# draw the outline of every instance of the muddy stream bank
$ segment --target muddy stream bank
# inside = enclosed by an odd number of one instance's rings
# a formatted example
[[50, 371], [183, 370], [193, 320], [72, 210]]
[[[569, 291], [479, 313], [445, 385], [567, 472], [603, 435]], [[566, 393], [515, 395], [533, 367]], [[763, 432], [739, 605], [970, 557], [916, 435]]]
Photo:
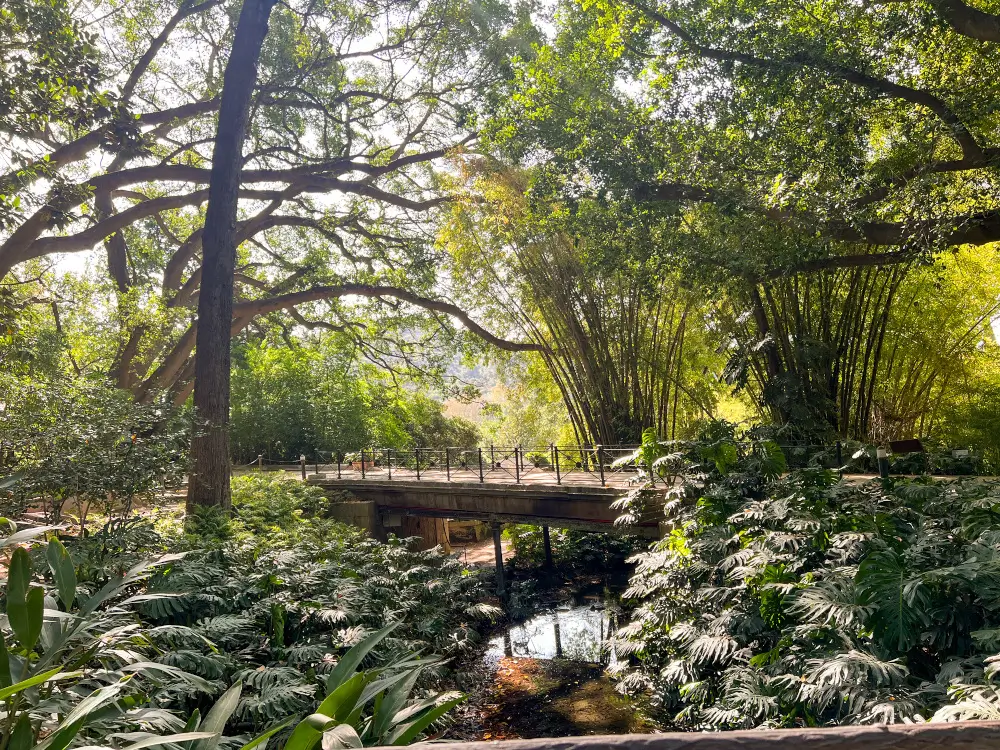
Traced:
[[[605, 672], [610, 656], [604, 647], [608, 638], [617, 629], [622, 612], [619, 598], [627, 583], [629, 570], [592, 570], [573, 576], [536, 569], [522, 569], [515, 566], [512, 597], [507, 604], [508, 617], [495, 626], [483, 647], [464, 656], [455, 667], [455, 686], [470, 697], [458, 712], [457, 722], [441, 737], [456, 740], [491, 740], [648, 732], [656, 729], [634, 704], [618, 694]], [[472, 565], [493, 563], [491, 541], [488, 551], [476, 545], [457, 552]], [[505, 547], [505, 559], [513, 554]]]

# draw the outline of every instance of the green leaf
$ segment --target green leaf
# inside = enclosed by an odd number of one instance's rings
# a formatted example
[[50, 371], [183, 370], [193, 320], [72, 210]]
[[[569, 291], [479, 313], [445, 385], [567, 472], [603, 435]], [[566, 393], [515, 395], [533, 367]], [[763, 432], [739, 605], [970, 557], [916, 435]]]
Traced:
[[31, 582], [32, 568], [30, 557], [24, 548], [17, 548], [12, 555], [8, 571], [7, 588], [7, 601], [24, 602]]
[[199, 727], [201, 731], [214, 733], [213, 737], [201, 740], [194, 744], [193, 750], [215, 750], [219, 744], [219, 740], [226, 724], [236, 709], [242, 692], [242, 682], [240, 681], [227, 690], [216, 702], [208, 712]]
[[930, 603], [930, 594], [919, 573], [912, 573], [908, 570], [902, 557], [890, 550], [883, 550], [870, 555], [860, 563], [856, 577], [861, 604], [873, 607], [874, 611], [869, 619], [874, 634], [884, 648], [904, 653], [916, 643], [928, 621], [928, 610]]
[[19, 547], [13, 553], [8, 571], [7, 592], [7, 613], [10, 624], [19, 642], [29, 652], [36, 642], [42, 626], [44, 605], [44, 596], [40, 589], [34, 589], [40, 593], [34, 596], [30, 591], [32, 567], [29, 555], [24, 548]]
[[33, 746], [35, 741], [34, 730], [31, 723], [29, 714], [25, 712], [21, 714], [11, 734], [8, 750], [29, 750]]
[[301, 721], [295, 728], [284, 746], [284, 750], [311, 750], [320, 738], [322, 730], [333, 720], [329, 717], [319, 714], [312, 714]]
[[289, 719], [259, 735], [241, 747], [240, 750], [251, 750], [267, 740], [272, 736], [285, 728], [293, 721]]
[[332, 693], [352, 676], [364, 658], [371, 650], [397, 627], [400, 623], [393, 623], [373, 633], [368, 636], [345, 653], [327, 679], [327, 693]]
[[322, 750], [344, 750], [344, 748], [362, 748], [363, 744], [356, 730], [348, 724], [341, 724], [333, 728], [324, 732], [322, 739]]
[[46, 551], [46, 557], [56, 583], [60, 598], [67, 612], [71, 609], [75, 599], [77, 582], [75, 569], [70, 556], [61, 542], [54, 537], [49, 541]]
[[393, 732], [388, 741], [393, 745], [409, 745], [429, 726], [465, 700], [465, 696], [458, 696], [445, 702], [421, 715], [408, 724], [404, 725]]
[[356, 674], [327, 696], [317, 709], [316, 713], [332, 717], [338, 721], [343, 721], [354, 711], [366, 685], [373, 679], [372, 675], [362, 672]]
[[19, 545], [43, 535], [51, 531], [63, 529], [63, 526], [53, 525], [49, 526], [43, 526], [22, 530], [0, 540], [0, 549], [12, 546]]
[[30, 651], [36, 643], [40, 634], [44, 621], [44, 611], [45, 607], [44, 596], [44, 590], [40, 587], [34, 586], [29, 589], [26, 602], [26, 609], [28, 629], [23, 638], [19, 637], [26, 649]]
[[26, 689], [53, 679], [68, 679], [77, 677], [82, 673], [78, 672], [62, 672], [62, 667], [60, 666], [38, 674], [27, 679], [4, 688], [0, 689], [0, 700], [4, 700], [9, 697]]
[[206, 693], [213, 693], [216, 687], [208, 680], [172, 665], [164, 664], [157, 662], [137, 662], [120, 667], [120, 671], [128, 673], [153, 673], [157, 672], [165, 674], [188, 683]]
[[200, 726], [201, 720], [201, 716], [200, 709], [195, 708], [185, 725], [183, 732], [188, 732], [197, 731]]
[[41, 743], [36, 746], [36, 750], [65, 750], [90, 718], [97, 713], [104, 704], [118, 695], [123, 687], [123, 683], [119, 682], [97, 690], [82, 701], [69, 713], [54, 733]]
[[374, 713], [372, 720], [372, 736], [379, 739], [390, 728], [393, 717], [402, 709], [410, 695], [420, 674], [421, 669], [415, 669], [402, 673], [396, 677], [402, 678], [397, 684], [390, 686]]
[[5, 637], [0, 630], [0, 688], [5, 688], [9, 687], [13, 684], [13, 680], [10, 668], [10, 660]]

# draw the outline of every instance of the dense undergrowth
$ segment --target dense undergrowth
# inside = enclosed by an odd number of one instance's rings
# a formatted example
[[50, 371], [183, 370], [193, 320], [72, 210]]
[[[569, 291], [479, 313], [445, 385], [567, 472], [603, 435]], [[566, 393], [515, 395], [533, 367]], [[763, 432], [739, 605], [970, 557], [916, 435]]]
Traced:
[[[275, 740], [291, 750], [414, 741], [430, 729], [459, 698], [439, 691], [447, 661], [480, 641], [477, 628], [495, 615], [479, 578], [437, 551], [414, 552], [405, 540], [373, 541], [357, 530], [315, 516], [325, 500], [317, 489], [275, 478], [255, 477], [234, 480], [234, 518], [205, 515], [186, 531], [177, 523], [140, 519], [116, 521], [83, 538], [51, 536], [57, 528], [20, 532], [1, 541], [11, 569], [4, 600], [8, 621], [2, 631], [10, 669], [0, 657], [0, 696], [7, 714], [3, 750], [35, 746], [51, 750], [84, 745], [118, 748], [166, 744], [174, 750], [213, 750], [221, 732], [223, 745], [239, 747], [249, 738], [279, 726]], [[288, 723], [309, 716], [306, 726]], [[329, 708], [325, 723], [315, 718]]]
[[[1000, 717], [1000, 684], [995, 682], [1000, 656], [1000, 483], [970, 479], [937, 483], [929, 479], [848, 483], [824, 468], [786, 471], [784, 456], [770, 441], [736, 441], [734, 431], [717, 431], [698, 443], [659, 443], [649, 434], [643, 448], [645, 465], [680, 480], [667, 497], [666, 516], [675, 528], [669, 536], [635, 558], [636, 570], [626, 595], [637, 605], [632, 621], [617, 633], [613, 646], [621, 658], [616, 671], [623, 692], [647, 697], [661, 718], [679, 727], [720, 729]], [[622, 504], [627, 519], [654, 499], [640, 486]]]

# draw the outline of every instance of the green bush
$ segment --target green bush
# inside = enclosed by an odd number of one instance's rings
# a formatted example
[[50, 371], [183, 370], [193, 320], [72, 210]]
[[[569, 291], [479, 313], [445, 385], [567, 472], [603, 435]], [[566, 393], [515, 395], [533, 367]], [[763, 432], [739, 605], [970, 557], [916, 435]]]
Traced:
[[[488, 595], [484, 582], [449, 556], [410, 550], [407, 539], [378, 543], [359, 530], [314, 516], [326, 500], [314, 487], [267, 475], [242, 478], [234, 482], [235, 518], [206, 514], [194, 526], [209, 536], [176, 529], [165, 537], [150, 519], [113, 520], [88, 535], [38, 543], [58, 529], [44, 527], [0, 539], [0, 562], [8, 571], [0, 637], [0, 665], [0, 702], [17, 734], [16, 748], [55, 737], [72, 745], [111, 747], [123, 732], [133, 741], [151, 741], [165, 733], [187, 733], [164, 744], [217, 739], [220, 732], [256, 733], [279, 728], [278, 746], [289, 740], [290, 724], [329, 709], [332, 702], [354, 700], [349, 717], [334, 709], [324, 724], [324, 732], [359, 736], [364, 744], [413, 741], [438, 723], [459, 697], [434, 691], [447, 657], [468, 651], [482, 641], [478, 629], [498, 612], [481, 601]], [[337, 689], [348, 683], [365, 688], [352, 698]], [[229, 737], [224, 746], [239, 747], [239, 738]], [[324, 747], [337, 738], [324, 736]]]
[[264, 535], [278, 531], [289, 532], [299, 526], [304, 518], [310, 518], [319, 515], [327, 504], [327, 500], [322, 489], [278, 474], [255, 473], [232, 478], [233, 521], [250, 534]]
[[[448, 656], [468, 651], [482, 641], [478, 629], [497, 614], [496, 608], [480, 603], [488, 595], [482, 578], [466, 571], [456, 559], [431, 551], [412, 551], [407, 541], [391, 538], [386, 544], [368, 538], [361, 530], [320, 518], [302, 518], [296, 506], [290, 514], [279, 514], [277, 524], [258, 534], [248, 533], [238, 512], [228, 537], [213, 534], [207, 541], [189, 533], [184, 542], [190, 552], [150, 583], [152, 598], [140, 608], [154, 644], [163, 651], [162, 661], [225, 686], [242, 679], [244, 687], [231, 724], [240, 731], [259, 731], [287, 716], [301, 714], [320, 698], [323, 682], [344, 649], [390, 622], [399, 626], [366, 657], [365, 668], [388, 665], [415, 653], [436, 653]], [[265, 481], [247, 483], [251, 506], [261, 498], [277, 496], [291, 484], [303, 485], [290, 480], [277, 480], [269, 491]], [[424, 670], [424, 680], [435, 674], [435, 668]], [[294, 505], [285, 494], [280, 504]]]
[[[632, 621], [617, 633], [612, 643], [620, 658], [615, 672], [624, 693], [649, 696], [655, 711], [679, 727], [702, 729], [892, 722], [909, 720], [994, 717], [1000, 714], [1000, 692], [992, 681], [1000, 637], [1000, 483], [977, 480], [844, 483], [829, 470], [804, 468], [783, 476], [772, 446], [723, 438], [712, 443], [687, 445], [672, 455], [684, 464], [683, 480], [668, 493], [665, 512], [674, 532], [640, 556], [627, 595], [636, 606]], [[637, 487], [630, 502], [636, 504], [645, 490]], [[676, 446], [661, 445], [661, 460]]]
[[[0, 499], [12, 505], [1, 510], [17, 512], [29, 503], [39, 503], [50, 520], [58, 524], [67, 505], [76, 511], [77, 520], [85, 527], [88, 514], [95, 509], [107, 516], [127, 517], [136, 503], [153, 501], [162, 488], [178, 486], [183, 475], [189, 435], [185, 421], [169, 405], [136, 403], [127, 392], [108, 386], [103, 380], [80, 378], [56, 378], [47, 381], [5, 380], [0, 395], [6, 402], [2, 415], [3, 429], [0, 442]], [[13, 478], [3, 483], [5, 474]]]

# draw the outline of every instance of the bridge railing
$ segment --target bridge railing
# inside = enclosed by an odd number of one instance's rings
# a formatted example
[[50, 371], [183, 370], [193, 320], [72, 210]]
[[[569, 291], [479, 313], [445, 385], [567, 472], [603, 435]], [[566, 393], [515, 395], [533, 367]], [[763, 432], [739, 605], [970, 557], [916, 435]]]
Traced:
[[639, 468], [635, 461], [624, 460], [636, 451], [637, 446], [560, 446], [552, 444], [536, 446], [510, 446], [494, 445], [471, 447], [419, 448], [404, 450], [388, 448], [368, 448], [350, 452], [317, 451], [308, 466], [317, 474], [334, 474], [338, 479], [346, 476], [387, 480], [446, 481], [512, 483], [532, 482], [544, 478], [563, 485], [564, 481], [606, 485], [610, 482], [621, 482], [637, 475]]

